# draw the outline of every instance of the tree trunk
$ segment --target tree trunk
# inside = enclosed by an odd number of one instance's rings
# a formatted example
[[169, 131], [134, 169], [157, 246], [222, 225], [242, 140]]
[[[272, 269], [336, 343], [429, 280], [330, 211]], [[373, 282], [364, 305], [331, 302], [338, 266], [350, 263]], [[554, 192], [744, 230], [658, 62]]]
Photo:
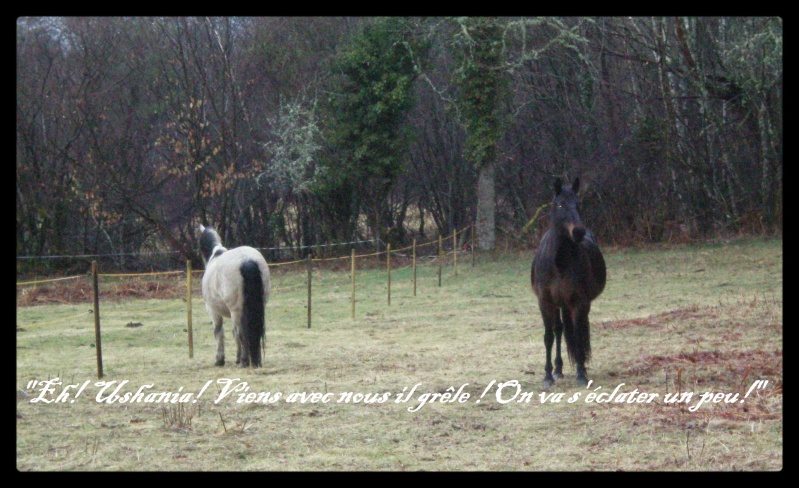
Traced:
[[495, 246], [495, 210], [496, 206], [495, 195], [495, 165], [493, 163], [485, 165], [479, 169], [477, 195], [478, 200], [477, 209], [476, 229], [478, 245], [481, 250], [492, 250]]

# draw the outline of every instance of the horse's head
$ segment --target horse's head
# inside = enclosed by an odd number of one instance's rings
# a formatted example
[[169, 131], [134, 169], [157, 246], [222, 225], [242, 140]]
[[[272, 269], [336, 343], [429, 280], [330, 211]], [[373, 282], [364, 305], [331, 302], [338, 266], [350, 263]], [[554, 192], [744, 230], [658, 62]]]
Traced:
[[571, 186], [564, 187], [559, 177], [554, 182], [555, 195], [552, 206], [551, 217], [551, 224], [556, 232], [567, 235], [574, 243], [580, 243], [586, 234], [586, 229], [581, 220], [580, 213], [580, 201], [577, 195], [580, 183], [579, 178], [575, 178]]
[[220, 251], [224, 252], [225, 248], [221, 244], [221, 240], [217, 232], [211, 227], [206, 227], [202, 225], [200, 227], [201, 234], [200, 239], [200, 246], [201, 254], [205, 264], [207, 265], [208, 261]]

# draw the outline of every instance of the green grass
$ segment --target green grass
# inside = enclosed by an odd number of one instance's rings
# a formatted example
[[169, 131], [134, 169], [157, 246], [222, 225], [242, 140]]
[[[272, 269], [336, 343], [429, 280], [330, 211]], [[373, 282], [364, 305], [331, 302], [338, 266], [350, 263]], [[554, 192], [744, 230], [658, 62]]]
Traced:
[[[531, 471], [782, 470], [782, 240], [749, 240], [646, 250], [606, 249], [609, 277], [606, 289], [591, 307], [593, 361], [589, 363], [590, 389], [575, 387], [572, 366], [566, 362], [565, 375], [546, 393], [561, 394], [560, 402], [540, 402], [544, 352], [541, 320], [529, 283], [531, 253], [480, 254], [473, 269], [469, 257], [460, 258], [457, 277], [449, 261], [439, 288], [436, 265], [428, 263], [418, 269], [417, 296], [413, 297], [410, 267], [392, 270], [391, 303], [388, 307], [385, 267], [356, 271], [356, 318], [350, 318], [350, 273], [314, 270], [311, 329], [307, 327], [307, 291], [305, 271], [273, 273], [273, 292], [267, 311], [267, 343], [263, 369], [239, 369], [230, 361], [236, 353], [230, 328], [226, 326], [228, 366], [214, 367], [215, 340], [197, 287], [193, 299], [194, 358], [189, 359], [185, 302], [179, 299], [107, 301], [100, 303], [104, 381], [128, 381], [123, 392], [152, 384], [151, 392], [198, 393], [209, 380], [213, 382], [199, 400], [179, 408], [174, 404], [97, 402], [97, 365], [93, 320], [85, 304], [25, 307], [17, 309], [17, 469], [22, 470], [214, 470], [237, 471], [262, 470], [527, 470]], [[745, 394], [756, 380], [768, 380], [766, 387], [753, 390], [744, 402], [709, 404], [689, 412], [691, 404], [667, 405], [661, 401], [666, 393], [708, 391]], [[26, 388], [29, 381], [57, 377], [77, 385], [91, 380], [82, 394], [63, 403], [31, 403], [40, 392]], [[282, 393], [274, 404], [236, 403], [238, 392], [216, 403], [222, 377], [246, 382], [250, 392]], [[623, 382], [622, 390], [659, 393], [659, 400], [649, 404], [585, 403], [585, 394], [611, 391]], [[516, 380], [531, 401], [501, 403], [496, 397], [497, 384]], [[413, 412], [421, 396], [460, 389], [471, 396], [465, 403], [431, 402]], [[330, 394], [328, 403], [287, 403], [287, 396], [296, 392]], [[337, 401], [343, 393], [390, 397], [383, 403], [347, 403]], [[395, 403], [398, 394], [419, 385], [408, 403]]]

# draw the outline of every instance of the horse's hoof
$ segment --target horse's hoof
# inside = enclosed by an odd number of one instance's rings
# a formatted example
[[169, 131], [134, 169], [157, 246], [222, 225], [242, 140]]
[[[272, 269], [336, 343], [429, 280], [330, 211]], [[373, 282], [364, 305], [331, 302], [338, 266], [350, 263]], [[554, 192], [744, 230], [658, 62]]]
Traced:
[[552, 379], [544, 379], [543, 382], [543, 389], [547, 389], [551, 388], [554, 383], [554, 380]]
[[588, 382], [587, 378], [583, 377], [577, 377], [576, 380], [576, 385], [582, 387], [587, 386]]
[[218, 359], [215, 363], [216, 366], [224, 366], [225, 364], [225, 360], [223, 359], [219, 360]]
[[562, 373], [557, 371], [553, 373], [553, 377], [555, 380], [560, 379], [561, 379], [564, 377]]

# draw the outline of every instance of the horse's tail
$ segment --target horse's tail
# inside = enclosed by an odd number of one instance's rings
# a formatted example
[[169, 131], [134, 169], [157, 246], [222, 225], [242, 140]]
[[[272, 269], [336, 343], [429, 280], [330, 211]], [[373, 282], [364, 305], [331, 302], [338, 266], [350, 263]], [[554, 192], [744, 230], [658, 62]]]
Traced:
[[[564, 317], [563, 323], [564, 325], [564, 333], [568, 356], [571, 362], [580, 364], [589, 361], [591, 356], [590, 329], [587, 312], [583, 318], [579, 318], [575, 321], [569, 317]], [[569, 314], [568, 309], [563, 309], [562, 314]]]
[[256, 261], [248, 260], [242, 264], [240, 270], [243, 280], [243, 294], [244, 300], [239, 334], [245, 350], [245, 357], [249, 357], [251, 366], [260, 367], [262, 362], [261, 355], [261, 342], [265, 333], [265, 313], [264, 290], [261, 271]]

